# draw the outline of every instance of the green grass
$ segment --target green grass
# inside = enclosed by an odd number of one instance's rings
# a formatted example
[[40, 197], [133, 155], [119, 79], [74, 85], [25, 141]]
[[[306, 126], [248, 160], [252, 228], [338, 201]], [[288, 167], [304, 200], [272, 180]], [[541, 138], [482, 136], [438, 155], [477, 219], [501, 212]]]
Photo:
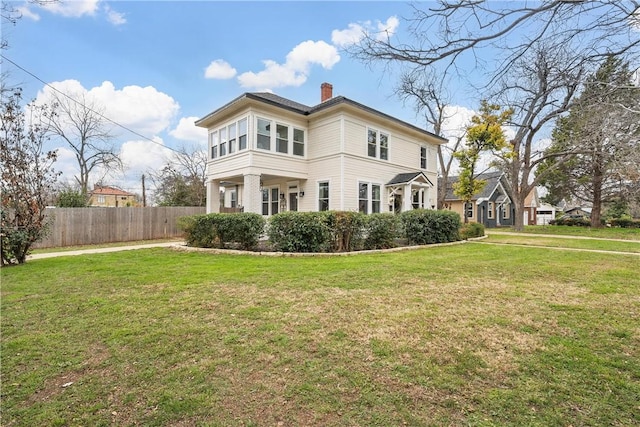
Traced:
[[[527, 233], [561, 235], [583, 236], [587, 237], [616, 239], [635, 240], [640, 240], [640, 229], [610, 228], [605, 227], [601, 228], [582, 227], [574, 226], [548, 226], [526, 226], [522, 232]], [[510, 229], [504, 228], [502, 229], [498, 229], [495, 231], [513, 231]]]
[[637, 273], [638, 257], [475, 244], [467, 244], [392, 253], [333, 257], [273, 257], [235, 256], [156, 249], [44, 259], [2, 270], [2, 426], [200, 425], [227, 426], [270, 425], [481, 425], [635, 425], [640, 417], [640, 277]]
[[521, 245], [551, 247], [581, 249], [612, 251], [634, 253], [640, 253], [640, 241], [599, 240], [586, 238], [582, 239], [566, 239], [554, 237], [547, 238], [536, 235], [524, 234], [517, 235], [495, 234], [489, 233], [488, 237], [481, 242], [486, 243], [517, 244]]

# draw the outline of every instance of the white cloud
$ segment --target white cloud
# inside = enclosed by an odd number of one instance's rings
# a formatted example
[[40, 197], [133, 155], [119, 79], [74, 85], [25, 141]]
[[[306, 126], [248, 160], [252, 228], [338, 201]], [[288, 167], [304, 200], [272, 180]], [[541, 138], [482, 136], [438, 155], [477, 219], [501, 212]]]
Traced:
[[94, 16], [98, 9], [100, 0], [75, 0], [71, 1], [47, 2], [40, 6], [51, 13], [67, 17], [80, 17], [86, 15]]
[[[87, 90], [76, 80], [66, 80], [64, 81], [51, 83], [51, 86], [75, 99], [85, 98], [88, 102], [92, 102], [108, 118], [137, 132], [146, 136], [152, 136], [167, 129], [179, 110], [179, 105], [174, 99], [150, 86], [145, 87], [135, 86], [127, 86], [117, 90], [111, 82], [106, 81], [100, 86]], [[37, 93], [36, 104], [48, 103], [51, 99], [53, 89], [47, 86]], [[123, 129], [116, 129], [120, 134]]]
[[354, 23], [349, 23], [347, 29], [341, 30], [332, 30], [332, 43], [339, 47], [346, 47], [346, 46], [358, 43], [367, 33], [362, 25]]
[[357, 43], [367, 35], [375, 38], [378, 40], [385, 40], [395, 34], [396, 30], [399, 25], [399, 21], [397, 17], [391, 16], [384, 22], [377, 20], [374, 25], [371, 21], [356, 23], [349, 23], [347, 28], [343, 30], [332, 30], [332, 43], [339, 48], [344, 48]]
[[163, 145], [163, 140], [157, 137], [153, 139], [155, 143], [148, 140], [133, 140], [123, 143], [120, 150], [120, 156], [128, 176], [134, 173], [138, 175], [146, 173], [160, 170], [171, 156], [171, 151]]
[[176, 128], [170, 131], [169, 134], [174, 137], [181, 140], [198, 142], [203, 144], [207, 144], [207, 131], [206, 129], [195, 126], [194, 122], [199, 118], [197, 117], [185, 117], [181, 118]]
[[388, 37], [390, 37], [394, 35], [399, 25], [399, 21], [397, 17], [391, 15], [386, 22], [378, 22], [377, 25], [378, 32], [377, 37], [378, 40], [384, 40]]
[[16, 9], [20, 14], [21, 17], [27, 18], [31, 19], [35, 21], [39, 21], [40, 20], [40, 16], [36, 13], [31, 10], [27, 5], [23, 5], [25, 6], [17, 7]]
[[229, 64], [225, 61], [221, 59], [218, 59], [211, 62], [205, 70], [205, 78], [212, 79], [230, 79], [234, 77], [237, 73], [236, 69]]
[[112, 9], [109, 5], [105, 5], [104, 8], [105, 14], [106, 12], [107, 19], [110, 23], [117, 26], [125, 24], [127, 21], [124, 14], [116, 11]]
[[32, 9], [36, 8], [53, 14], [69, 18], [80, 18], [86, 16], [95, 16], [102, 11], [107, 21], [116, 26], [122, 25], [127, 22], [124, 14], [116, 11], [102, 0], [64, 0], [60, 1], [50, 1], [39, 4], [26, 4], [15, 9], [20, 12], [22, 16], [36, 21], [40, 21], [40, 15]]
[[272, 60], [264, 60], [265, 69], [257, 73], [251, 72], [246, 72], [238, 76], [238, 81], [242, 87], [266, 90], [272, 89], [277, 87], [292, 86], [300, 86], [306, 81], [312, 65], [319, 65], [326, 69], [330, 69], [341, 59], [336, 48], [323, 41], [313, 41], [309, 40], [301, 43], [296, 46], [288, 53], [284, 64], [279, 64]]

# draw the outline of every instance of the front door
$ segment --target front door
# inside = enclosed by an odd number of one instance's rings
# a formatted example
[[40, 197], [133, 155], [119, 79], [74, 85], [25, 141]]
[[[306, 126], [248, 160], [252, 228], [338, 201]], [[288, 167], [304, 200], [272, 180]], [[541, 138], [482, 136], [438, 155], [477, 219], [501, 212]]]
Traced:
[[295, 192], [290, 192], [289, 195], [289, 211], [297, 211], [298, 209], [298, 193], [297, 191]]

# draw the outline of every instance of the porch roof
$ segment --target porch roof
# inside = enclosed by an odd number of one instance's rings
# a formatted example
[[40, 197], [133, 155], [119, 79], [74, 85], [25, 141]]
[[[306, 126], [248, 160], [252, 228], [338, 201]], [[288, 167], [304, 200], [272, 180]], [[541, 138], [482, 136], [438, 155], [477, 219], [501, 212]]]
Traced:
[[394, 185], [407, 184], [413, 182], [419, 178], [422, 177], [425, 182], [433, 186], [433, 184], [426, 175], [422, 172], [408, 172], [406, 173], [401, 173], [397, 175], [389, 181], [386, 185]]

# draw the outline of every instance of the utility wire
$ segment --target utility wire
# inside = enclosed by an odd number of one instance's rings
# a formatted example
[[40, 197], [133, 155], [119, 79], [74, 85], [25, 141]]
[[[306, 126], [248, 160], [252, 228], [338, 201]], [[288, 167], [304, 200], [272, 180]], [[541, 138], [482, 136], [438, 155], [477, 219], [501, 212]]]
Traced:
[[126, 126], [121, 124], [98, 112], [88, 107], [76, 99], [56, 88], [39, 77], [0, 53], [0, 57], [5, 60], [51, 89], [69, 99], [75, 103], [87, 109], [98, 116], [115, 125], [145, 140], [161, 146], [181, 155], [180, 151], [160, 143]]

